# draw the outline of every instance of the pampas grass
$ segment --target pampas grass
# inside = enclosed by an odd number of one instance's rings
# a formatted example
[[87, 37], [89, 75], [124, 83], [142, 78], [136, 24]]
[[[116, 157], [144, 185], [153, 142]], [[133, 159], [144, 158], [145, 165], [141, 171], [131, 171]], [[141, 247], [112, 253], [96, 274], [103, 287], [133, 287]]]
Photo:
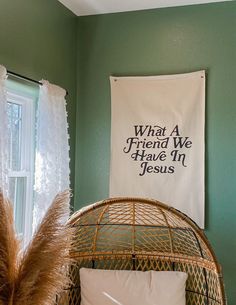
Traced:
[[10, 304], [11, 300], [18, 269], [18, 264], [17, 260], [19, 252], [19, 242], [17, 239], [14, 228], [13, 211], [12, 207], [10, 203], [6, 198], [5, 200], [1, 191], [0, 194], [0, 305]]
[[69, 211], [69, 204], [70, 192], [66, 191], [56, 196], [52, 204], [41, 223], [31, 242], [25, 251], [20, 253], [13, 223], [12, 208], [8, 201], [0, 193], [0, 305], [53, 305], [55, 302], [55, 298], [69, 283], [69, 277], [68, 270], [72, 260], [69, 254], [72, 243], [73, 229], [63, 222]]

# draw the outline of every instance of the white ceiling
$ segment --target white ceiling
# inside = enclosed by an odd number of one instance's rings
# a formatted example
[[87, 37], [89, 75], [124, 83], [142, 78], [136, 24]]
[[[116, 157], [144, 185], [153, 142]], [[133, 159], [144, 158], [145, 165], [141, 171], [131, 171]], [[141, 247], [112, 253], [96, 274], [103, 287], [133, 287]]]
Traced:
[[78, 16], [99, 14], [119, 12], [140, 10], [158, 8], [164, 7], [179, 6], [206, 3], [228, 1], [232, 0], [58, 0]]

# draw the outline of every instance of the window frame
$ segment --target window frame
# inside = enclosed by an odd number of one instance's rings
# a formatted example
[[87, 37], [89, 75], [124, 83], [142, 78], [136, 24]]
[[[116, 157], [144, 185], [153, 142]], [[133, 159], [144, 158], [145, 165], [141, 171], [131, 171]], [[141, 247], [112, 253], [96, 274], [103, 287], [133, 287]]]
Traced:
[[[8, 168], [8, 178], [26, 178], [25, 192], [24, 213], [23, 226], [23, 230], [21, 238], [24, 246], [28, 243], [32, 235], [33, 209], [33, 200], [34, 170], [35, 148], [35, 102], [34, 98], [23, 94], [22, 92], [18, 92], [12, 89], [7, 88], [7, 103], [13, 103], [22, 106], [21, 111], [22, 111], [21, 134], [21, 155], [20, 170], [14, 171]], [[15, 209], [14, 212], [15, 215]]]

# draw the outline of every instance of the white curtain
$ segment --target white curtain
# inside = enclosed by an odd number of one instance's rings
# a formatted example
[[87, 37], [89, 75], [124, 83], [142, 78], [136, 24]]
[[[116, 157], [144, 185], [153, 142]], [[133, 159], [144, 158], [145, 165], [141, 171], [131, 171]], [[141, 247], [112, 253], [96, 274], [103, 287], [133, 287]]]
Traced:
[[8, 187], [8, 182], [7, 184], [8, 178], [7, 170], [8, 164], [8, 155], [9, 157], [8, 150], [7, 129], [7, 104], [6, 87], [7, 71], [5, 67], [0, 65], [0, 187], [7, 195]]
[[69, 188], [70, 181], [69, 180], [70, 171], [69, 166], [69, 146], [68, 141], [69, 139], [65, 96], [67, 92], [63, 89], [46, 81], [41, 81], [44, 83], [40, 88], [39, 100], [37, 113], [36, 140], [35, 180], [34, 214], [33, 225], [33, 229], [35, 229], [42, 218], [53, 199], [57, 193]]

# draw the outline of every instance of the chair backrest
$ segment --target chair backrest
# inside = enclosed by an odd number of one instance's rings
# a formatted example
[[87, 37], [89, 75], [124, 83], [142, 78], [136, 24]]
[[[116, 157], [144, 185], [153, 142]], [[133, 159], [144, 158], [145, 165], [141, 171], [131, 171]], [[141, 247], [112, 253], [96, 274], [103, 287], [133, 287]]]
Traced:
[[73, 214], [69, 223], [77, 229], [74, 238], [74, 248], [71, 254], [76, 259], [76, 265], [71, 269], [72, 287], [62, 295], [58, 304], [80, 305], [80, 291], [79, 268], [84, 267], [101, 269], [134, 270], [184, 271], [189, 274], [186, 286], [186, 305], [226, 305], [224, 287], [220, 267], [209, 243], [203, 232], [189, 217], [175, 209], [157, 201], [137, 198], [113, 198], [93, 204]]

